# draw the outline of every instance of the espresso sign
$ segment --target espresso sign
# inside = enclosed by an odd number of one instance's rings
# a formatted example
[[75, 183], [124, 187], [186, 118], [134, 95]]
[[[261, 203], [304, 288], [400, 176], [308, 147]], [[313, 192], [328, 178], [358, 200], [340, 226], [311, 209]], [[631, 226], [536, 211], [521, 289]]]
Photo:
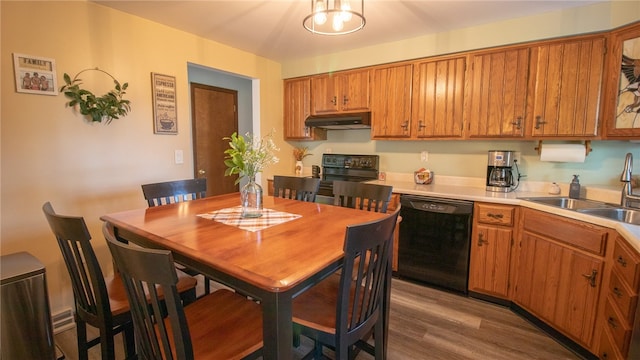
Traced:
[[176, 92], [176, 81], [174, 76], [163, 75], [151, 72], [152, 80], [153, 109], [154, 111], [154, 133], [159, 134], [178, 134]]

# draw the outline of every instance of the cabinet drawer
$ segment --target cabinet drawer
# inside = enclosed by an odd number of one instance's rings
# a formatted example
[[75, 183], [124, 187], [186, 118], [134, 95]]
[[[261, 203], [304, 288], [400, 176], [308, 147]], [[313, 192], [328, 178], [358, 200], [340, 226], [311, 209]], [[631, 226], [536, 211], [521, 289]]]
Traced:
[[626, 354], [629, 344], [631, 333], [631, 329], [626, 320], [621, 317], [609, 297], [605, 310], [605, 326], [610, 332], [612, 336], [613, 344], [619, 349], [621, 354]]
[[550, 215], [544, 212], [530, 209], [525, 209], [524, 224], [524, 229], [539, 234], [564, 242], [574, 247], [599, 255], [604, 255], [608, 233], [606, 228], [580, 221], [566, 218], [560, 216]]
[[477, 220], [479, 223], [503, 225], [509, 226], [513, 226], [515, 210], [515, 208], [511, 206], [504, 206], [493, 204], [477, 204]]
[[629, 324], [633, 324], [633, 322], [638, 296], [639, 295], [632, 291], [626, 283], [622, 281], [616, 270], [611, 271], [611, 278], [609, 286], [609, 295], [619, 309], [622, 316], [627, 322]]
[[600, 342], [599, 350], [598, 354], [600, 359], [605, 360], [623, 360], [623, 358], [619, 351], [614, 344], [609, 333], [608, 329], [604, 329], [602, 332]]
[[614, 264], [614, 268], [617, 269], [623, 280], [627, 282], [632, 289], [638, 289], [638, 285], [640, 266], [640, 260], [637, 254], [625, 244], [625, 240], [618, 236], [615, 246], [613, 256]]

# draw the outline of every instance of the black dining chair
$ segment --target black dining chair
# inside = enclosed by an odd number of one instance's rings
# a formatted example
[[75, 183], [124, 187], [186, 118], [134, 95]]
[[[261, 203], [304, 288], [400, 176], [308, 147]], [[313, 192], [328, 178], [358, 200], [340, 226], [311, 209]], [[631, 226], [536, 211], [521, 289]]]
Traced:
[[[143, 184], [141, 186], [145, 200], [147, 200], [149, 207], [164, 205], [179, 202], [198, 199], [206, 197], [207, 183], [205, 178], [200, 178], [196, 179], [189, 179], [155, 183]], [[204, 282], [204, 294], [210, 293], [210, 283], [211, 279], [201, 274], [197, 271], [183, 266], [179, 264], [175, 264], [178, 269], [192, 276], [202, 275]]]
[[[119, 276], [104, 276], [90, 241], [91, 237], [83, 217], [65, 216], [56, 214], [51, 204], [46, 201], [42, 209], [59, 246], [71, 280], [75, 303], [75, 318], [79, 360], [88, 360], [88, 349], [100, 343], [102, 359], [115, 359], [114, 336], [119, 333], [123, 333], [123, 341], [127, 357], [135, 356], [134, 335], [129, 304], [122, 281]], [[183, 274], [180, 278], [178, 289], [185, 302], [194, 301], [196, 280]], [[92, 340], [87, 340], [87, 324], [98, 329], [100, 335]]]
[[320, 182], [320, 178], [284, 176], [279, 176], [277, 175], [273, 177], [274, 196], [277, 197], [300, 200], [301, 201], [314, 202], [319, 189]]
[[392, 186], [349, 181], [341, 181], [335, 180], [333, 184], [334, 205], [353, 208], [370, 211], [381, 212], [386, 212], [392, 195], [393, 190]]
[[[392, 240], [399, 213], [398, 209], [389, 215], [379, 220], [348, 226], [346, 230], [344, 248], [344, 265], [340, 274], [333, 274], [315, 286], [295, 298], [293, 302], [293, 322], [302, 334], [315, 340], [314, 350], [308, 355], [321, 360], [323, 345], [334, 349], [336, 360], [349, 359], [350, 352], [357, 347], [371, 353], [378, 359], [382, 359], [386, 353], [385, 334], [388, 321], [385, 317], [384, 304], [388, 300], [391, 283]], [[375, 340], [373, 348], [365, 341], [373, 334]]]
[[141, 185], [144, 197], [150, 207], [191, 200], [202, 198], [206, 196], [207, 187], [206, 178], [201, 178], [199, 179], [191, 179], [145, 184]]
[[[111, 227], [105, 222], [103, 232], [123, 280], [131, 308], [138, 350], [138, 358], [151, 360], [162, 359], [197, 360], [214, 359], [251, 359], [262, 356], [263, 340], [262, 311], [260, 305], [227, 289], [218, 290], [204, 296], [187, 306], [183, 306], [178, 297], [176, 271], [171, 251], [134, 247], [116, 240]], [[162, 321], [163, 307], [160, 303], [161, 293], [168, 316]]]

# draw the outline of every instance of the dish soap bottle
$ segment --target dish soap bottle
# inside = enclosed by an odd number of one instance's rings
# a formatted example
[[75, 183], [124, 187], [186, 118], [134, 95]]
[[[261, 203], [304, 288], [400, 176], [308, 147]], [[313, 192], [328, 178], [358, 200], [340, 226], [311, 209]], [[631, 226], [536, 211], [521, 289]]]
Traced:
[[570, 184], [569, 189], [569, 197], [573, 199], [578, 199], [580, 196], [580, 188], [581, 186], [578, 179], [578, 175], [573, 175], [573, 179]]

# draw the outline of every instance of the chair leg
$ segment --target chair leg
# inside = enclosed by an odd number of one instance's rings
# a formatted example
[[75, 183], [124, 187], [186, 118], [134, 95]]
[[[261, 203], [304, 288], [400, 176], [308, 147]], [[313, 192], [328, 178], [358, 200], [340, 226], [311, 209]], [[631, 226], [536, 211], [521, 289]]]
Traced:
[[386, 358], [386, 353], [384, 337], [384, 323], [379, 318], [375, 325], [374, 337], [375, 349], [375, 360], [382, 360]]
[[294, 323], [293, 326], [293, 345], [296, 349], [297, 348], [300, 346], [301, 326], [295, 323]]
[[78, 352], [78, 356], [79, 360], [88, 360], [88, 353], [87, 334], [86, 323], [76, 317], [76, 332]]
[[125, 351], [125, 355], [127, 359], [134, 359], [136, 354], [135, 343], [134, 332], [133, 321], [124, 325], [124, 329], [122, 333], [123, 340]]
[[210, 292], [210, 281], [212, 280], [205, 276], [203, 276], [204, 280], [204, 291], [205, 295], [209, 294]]
[[102, 356], [102, 360], [115, 360], [115, 356], [114, 335], [112, 329], [100, 328], [100, 345]]

